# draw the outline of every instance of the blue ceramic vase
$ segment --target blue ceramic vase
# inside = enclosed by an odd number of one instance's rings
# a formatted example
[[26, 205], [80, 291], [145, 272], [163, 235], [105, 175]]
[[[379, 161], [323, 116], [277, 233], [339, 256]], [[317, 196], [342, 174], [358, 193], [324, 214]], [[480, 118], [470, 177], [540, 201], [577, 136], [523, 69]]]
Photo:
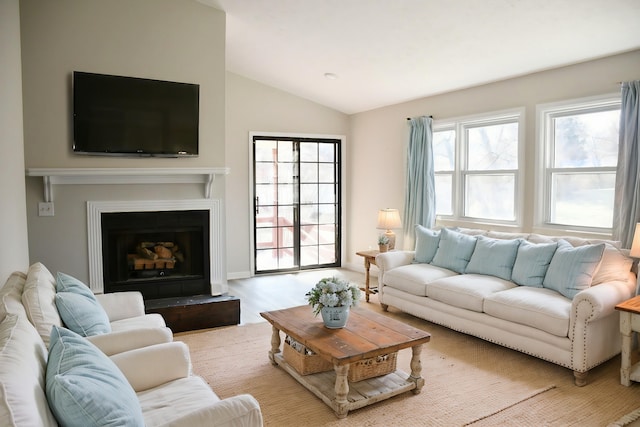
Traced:
[[342, 328], [346, 325], [349, 315], [349, 306], [342, 306], [338, 307], [323, 307], [321, 310], [323, 320], [326, 327], [332, 329]]

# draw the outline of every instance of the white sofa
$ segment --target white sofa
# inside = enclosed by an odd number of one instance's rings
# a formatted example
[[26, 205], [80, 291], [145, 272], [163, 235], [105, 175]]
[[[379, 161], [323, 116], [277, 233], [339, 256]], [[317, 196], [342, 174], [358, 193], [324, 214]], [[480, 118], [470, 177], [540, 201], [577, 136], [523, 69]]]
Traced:
[[[163, 320], [152, 316], [145, 321], [145, 315], [128, 317], [129, 308], [138, 306], [140, 301], [134, 296], [130, 299], [124, 294], [100, 299], [106, 302], [105, 308], [109, 311], [109, 304], [115, 304], [111, 325], [117, 325], [112, 333], [98, 335], [113, 355], [109, 356], [88, 337], [83, 337], [59, 325], [52, 324], [50, 331], [43, 336], [29, 318], [38, 318], [38, 312], [53, 302], [46, 291], [28, 295], [28, 284], [39, 283], [40, 288], [49, 289], [44, 284], [51, 280], [51, 274], [40, 264], [34, 264], [27, 274], [17, 272], [12, 274], [0, 291], [0, 426], [110, 425], [181, 426], [262, 426], [262, 416], [258, 402], [249, 394], [220, 399], [203, 379], [192, 373], [189, 351], [185, 343], [167, 340], [164, 334], [166, 328], [149, 326]], [[159, 342], [144, 337], [157, 329], [161, 331], [155, 335]], [[142, 336], [135, 334], [134, 324], [141, 325]], [[128, 351], [114, 351], [119, 348], [130, 347]], [[115, 344], [121, 337], [126, 344]], [[28, 307], [22, 302], [31, 299]]]
[[576, 386], [586, 385], [587, 371], [620, 353], [619, 313], [615, 309], [615, 305], [635, 296], [636, 276], [631, 270], [633, 261], [617, 242], [604, 240], [587, 240], [578, 238], [495, 232], [471, 229], [450, 229], [432, 230], [416, 226], [416, 251], [394, 251], [380, 254], [375, 258], [379, 271], [379, 301], [385, 310], [390, 306], [437, 324], [490, 341], [557, 364], [573, 370]]

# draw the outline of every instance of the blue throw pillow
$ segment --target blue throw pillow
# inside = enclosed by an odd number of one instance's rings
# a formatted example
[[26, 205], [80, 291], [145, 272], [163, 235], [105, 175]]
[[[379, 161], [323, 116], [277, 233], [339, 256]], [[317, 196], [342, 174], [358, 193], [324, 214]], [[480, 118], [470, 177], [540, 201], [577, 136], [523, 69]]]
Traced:
[[55, 301], [58, 312], [65, 326], [80, 335], [85, 337], [107, 333], [111, 333], [111, 326], [107, 314], [95, 298], [91, 299], [83, 295], [70, 292], [56, 292]]
[[56, 278], [56, 290], [57, 292], [55, 300], [57, 309], [60, 316], [66, 327], [83, 336], [90, 336], [112, 332], [108, 316], [93, 294], [89, 287], [79, 280], [71, 276], [64, 273], [58, 272]]
[[61, 272], [58, 272], [56, 276], [56, 292], [72, 292], [84, 295], [89, 298], [95, 298], [93, 293], [89, 287], [81, 281], [71, 276]]
[[568, 242], [562, 239], [558, 241], [558, 245], [550, 264], [542, 285], [546, 288], [552, 289], [571, 299], [579, 292], [590, 287], [595, 273], [601, 262], [605, 247], [604, 243], [574, 247]]
[[415, 229], [416, 241], [414, 261], [418, 263], [430, 263], [433, 259], [436, 253], [440, 239], [440, 231], [436, 231], [416, 224]]
[[145, 426], [141, 407], [134, 390], [117, 366], [103, 353], [86, 339], [66, 329], [54, 326], [52, 330], [46, 373], [46, 394], [49, 405], [59, 424], [71, 427], [116, 426]]
[[431, 263], [439, 267], [446, 268], [459, 273], [464, 273], [476, 245], [476, 237], [468, 235], [445, 228], [440, 231], [440, 239], [437, 251]]
[[557, 246], [557, 242], [549, 243], [536, 244], [526, 241], [522, 241], [519, 247], [512, 272], [512, 281], [520, 286], [543, 287], [543, 281], [550, 263], [556, 250]]
[[509, 239], [507, 240], [493, 239], [482, 236], [478, 236], [476, 246], [464, 273], [474, 273], [495, 276], [507, 280], [511, 280], [512, 271], [520, 243], [520, 239]]

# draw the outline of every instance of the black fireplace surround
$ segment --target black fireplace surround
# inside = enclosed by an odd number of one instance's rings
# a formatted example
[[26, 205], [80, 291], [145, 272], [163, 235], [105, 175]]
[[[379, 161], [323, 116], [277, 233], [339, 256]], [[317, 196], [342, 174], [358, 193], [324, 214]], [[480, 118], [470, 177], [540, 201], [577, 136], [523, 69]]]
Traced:
[[105, 293], [135, 290], [141, 292], [145, 300], [206, 294], [211, 294], [210, 277], [209, 210], [179, 211], [127, 212], [101, 213], [104, 286]]

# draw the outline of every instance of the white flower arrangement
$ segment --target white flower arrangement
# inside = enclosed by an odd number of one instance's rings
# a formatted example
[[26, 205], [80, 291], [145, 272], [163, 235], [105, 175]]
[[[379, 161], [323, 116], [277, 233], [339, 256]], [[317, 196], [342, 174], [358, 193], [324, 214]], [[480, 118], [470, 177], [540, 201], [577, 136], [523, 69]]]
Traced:
[[360, 291], [357, 286], [351, 285], [348, 281], [335, 277], [321, 279], [312, 290], [307, 293], [306, 296], [309, 303], [314, 309], [314, 314], [317, 315], [323, 307], [335, 307], [346, 306], [348, 307], [355, 306], [360, 297]]

